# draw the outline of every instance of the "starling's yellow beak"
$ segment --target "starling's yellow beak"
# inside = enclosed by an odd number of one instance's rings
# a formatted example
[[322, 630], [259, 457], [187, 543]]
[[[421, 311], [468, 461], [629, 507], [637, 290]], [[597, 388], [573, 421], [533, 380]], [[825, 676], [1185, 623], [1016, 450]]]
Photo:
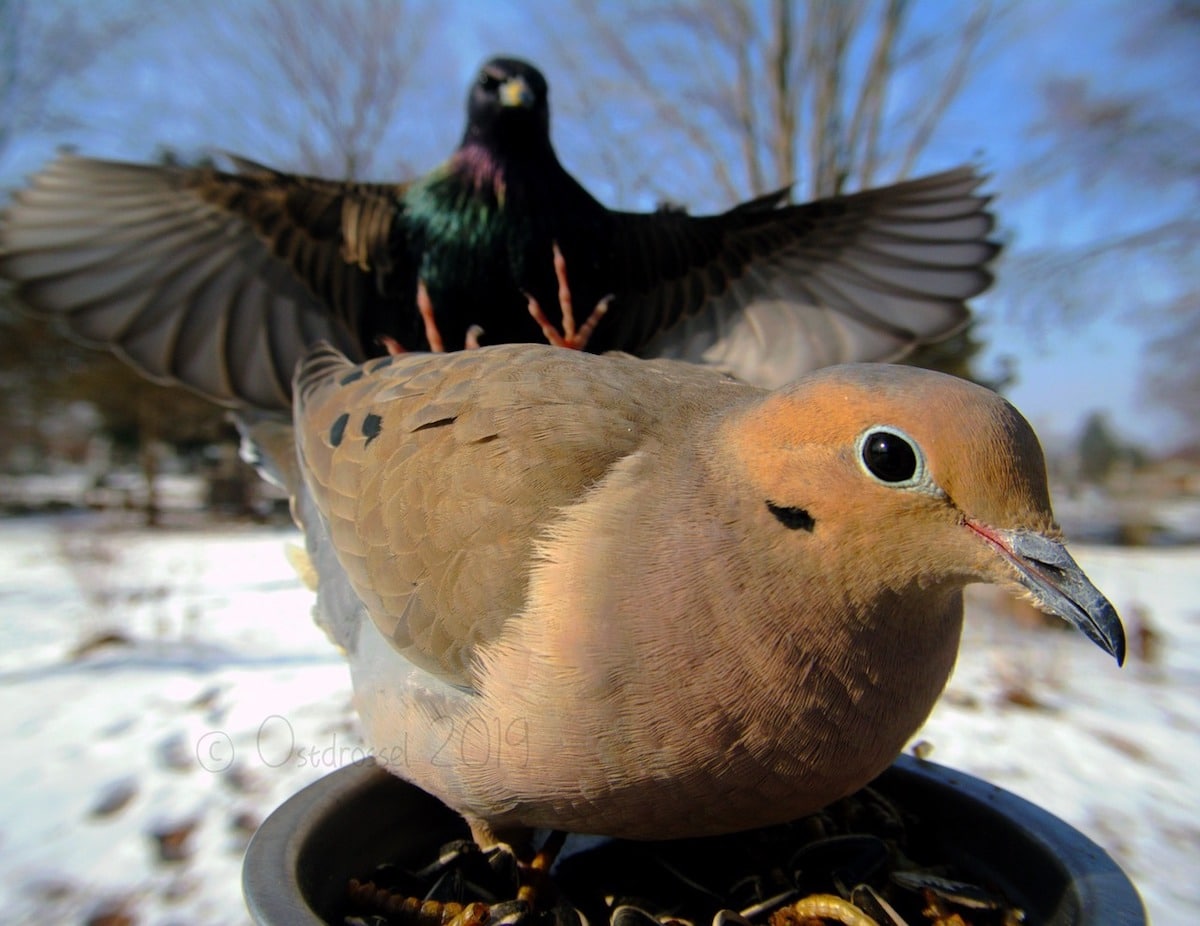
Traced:
[[499, 89], [499, 99], [503, 107], [529, 107], [533, 105], [535, 98], [534, 93], [524, 78], [518, 75], [507, 79], [501, 85]]

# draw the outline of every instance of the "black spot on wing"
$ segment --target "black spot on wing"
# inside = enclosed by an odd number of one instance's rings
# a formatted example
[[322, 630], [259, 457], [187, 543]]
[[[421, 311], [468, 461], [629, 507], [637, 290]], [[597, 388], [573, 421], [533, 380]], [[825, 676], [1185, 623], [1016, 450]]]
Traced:
[[371, 364], [368, 371], [373, 373], [390, 366], [394, 361], [394, 355], [392, 356], [385, 357]]
[[365, 443], [367, 446], [381, 433], [382, 419], [380, 415], [372, 413], [368, 413], [365, 417], [362, 424], [362, 433], [366, 439]]
[[339, 385], [344, 386], [348, 385], [362, 378], [365, 374], [364, 370], [361, 367], [356, 369], [339, 380]]
[[343, 413], [334, 422], [330, 430], [330, 442], [333, 447], [339, 447], [344, 437], [345, 429], [349, 419], [349, 413]]

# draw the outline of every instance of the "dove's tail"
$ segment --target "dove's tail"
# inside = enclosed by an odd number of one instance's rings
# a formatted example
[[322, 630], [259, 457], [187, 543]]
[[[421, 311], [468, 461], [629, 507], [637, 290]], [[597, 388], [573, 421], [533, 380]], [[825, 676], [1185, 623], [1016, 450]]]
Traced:
[[289, 497], [293, 519], [305, 535], [304, 549], [289, 547], [289, 559], [302, 579], [318, 595], [312, 616], [336, 645], [347, 650], [352, 649], [363, 614], [362, 606], [345, 580], [323, 521], [304, 482], [296, 449], [295, 431], [291, 421], [277, 414], [241, 410], [235, 414], [235, 421], [241, 435], [241, 456], [257, 470], [261, 477], [283, 488]]
[[[289, 557], [306, 583], [318, 593], [313, 617], [335, 644], [348, 651], [353, 650], [361, 622], [365, 619], [365, 610], [350, 586], [340, 565], [323, 519], [314, 502], [305, 480], [297, 447], [297, 433], [291, 417], [280, 413], [240, 409], [233, 415], [241, 436], [241, 456], [257, 470], [261, 477], [284, 489], [289, 497], [293, 519], [305, 534], [305, 548], [290, 550]], [[297, 367], [293, 383], [296, 421], [300, 421], [305, 405], [318, 401], [325, 386], [338, 386], [344, 376], [357, 367], [336, 349], [323, 342], [312, 347]]]
[[232, 416], [241, 438], [239, 452], [242, 459], [254, 468], [263, 479], [285, 490], [290, 497], [294, 497], [301, 481], [295, 449], [294, 430], [290, 419], [277, 414], [242, 409]]

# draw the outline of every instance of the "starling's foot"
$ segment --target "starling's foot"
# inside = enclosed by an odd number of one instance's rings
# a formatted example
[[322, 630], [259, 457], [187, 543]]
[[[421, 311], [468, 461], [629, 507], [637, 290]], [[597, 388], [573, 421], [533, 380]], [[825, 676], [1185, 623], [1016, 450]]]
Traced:
[[[431, 352], [438, 353], [446, 352], [444, 341], [437, 324], [431, 299], [423, 280], [418, 280], [417, 306], [424, 324], [426, 337]], [[473, 324], [466, 331], [464, 349], [477, 349], [481, 346], [479, 340], [485, 331], [479, 324]], [[404, 348], [392, 338], [380, 338], [390, 354], [404, 352]]]
[[556, 242], [553, 249], [555, 271], [559, 286], [558, 298], [562, 313], [562, 333], [546, 317], [539, 304], [532, 294], [526, 293], [530, 314], [540, 327], [550, 345], [580, 350], [585, 348], [593, 332], [606, 312], [613, 296], [609, 294], [599, 301], [581, 328], [576, 331], [572, 299], [566, 273], [566, 262]]
[[376, 337], [376, 341], [380, 346], [384, 348], [389, 356], [395, 356], [409, 351], [396, 339], [388, 335], [380, 335]]
[[[445, 352], [444, 341], [437, 325], [432, 303], [423, 280], [418, 280], [416, 304], [423, 321], [430, 352], [438, 353]], [[396, 339], [387, 334], [377, 336], [376, 341], [391, 356], [408, 353], [409, 349]], [[482, 329], [474, 325], [468, 333], [468, 346], [478, 346], [478, 334], [474, 334], [475, 344], [471, 344], [472, 333], [476, 328], [481, 335]]]
[[444, 342], [437, 325], [434, 313], [434, 309], [423, 280], [419, 280], [417, 292], [417, 307], [424, 323], [426, 337], [431, 352], [440, 353], [445, 352]]
[[[421, 319], [425, 324], [425, 338], [430, 344], [430, 350], [435, 354], [444, 354], [446, 347], [438, 327], [437, 319], [433, 317], [433, 302], [430, 298], [430, 292], [425, 287], [424, 278], [416, 282], [416, 311], [421, 312]], [[375, 342], [392, 356], [409, 353], [409, 349], [390, 335], [378, 335]]]

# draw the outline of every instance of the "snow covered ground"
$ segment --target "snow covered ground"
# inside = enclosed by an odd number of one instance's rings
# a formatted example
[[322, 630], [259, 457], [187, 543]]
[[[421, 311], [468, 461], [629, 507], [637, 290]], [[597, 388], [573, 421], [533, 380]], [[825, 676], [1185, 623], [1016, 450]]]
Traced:
[[[284, 545], [299, 539], [292, 530], [201, 526], [145, 532], [108, 513], [0, 521], [0, 899], [0, 920], [7, 922], [85, 922], [104, 913], [126, 913], [134, 923], [245, 923], [240, 887], [241, 853], [256, 824], [285, 798], [316, 778], [361, 755], [349, 703], [348, 675], [337, 653], [308, 618], [311, 600], [285, 560]], [[1200, 548], [1129, 551], [1080, 547], [1077, 558], [1120, 610], [1135, 642], [1131, 662], [1121, 671], [1080, 635], [1021, 625], [1025, 613], [984, 590], [973, 598], [959, 666], [943, 701], [918, 738], [934, 746], [933, 759], [988, 778], [1066, 818], [1108, 849], [1139, 885], [1156, 926], [1200, 922], [1200, 664]]]

